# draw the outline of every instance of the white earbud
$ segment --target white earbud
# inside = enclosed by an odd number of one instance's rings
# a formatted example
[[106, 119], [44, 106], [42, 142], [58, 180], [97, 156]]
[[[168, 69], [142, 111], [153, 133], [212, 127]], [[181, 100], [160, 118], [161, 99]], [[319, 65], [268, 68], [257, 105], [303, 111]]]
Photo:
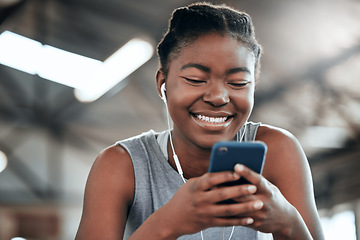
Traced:
[[161, 86], [161, 98], [166, 104], [166, 97], [165, 93], [166, 89], [165, 87], [165, 83], [164, 82]]

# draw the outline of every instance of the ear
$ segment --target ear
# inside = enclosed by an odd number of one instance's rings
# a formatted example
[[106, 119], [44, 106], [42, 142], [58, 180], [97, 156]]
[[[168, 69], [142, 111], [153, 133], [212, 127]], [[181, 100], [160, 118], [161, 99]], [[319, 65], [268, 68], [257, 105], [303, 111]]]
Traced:
[[165, 84], [165, 78], [164, 74], [161, 70], [160, 68], [156, 73], [156, 81], [157, 91], [160, 97], [162, 96], [161, 91], [161, 87], [164, 82]]

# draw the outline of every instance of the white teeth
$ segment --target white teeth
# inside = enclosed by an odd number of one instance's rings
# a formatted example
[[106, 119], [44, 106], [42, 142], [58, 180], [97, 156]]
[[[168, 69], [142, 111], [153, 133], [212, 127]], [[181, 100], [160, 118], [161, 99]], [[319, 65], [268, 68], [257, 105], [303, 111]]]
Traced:
[[211, 123], [224, 123], [227, 119], [227, 117], [210, 117], [202, 115], [198, 115], [200, 114], [196, 115], [196, 117], [200, 120], [205, 121]]

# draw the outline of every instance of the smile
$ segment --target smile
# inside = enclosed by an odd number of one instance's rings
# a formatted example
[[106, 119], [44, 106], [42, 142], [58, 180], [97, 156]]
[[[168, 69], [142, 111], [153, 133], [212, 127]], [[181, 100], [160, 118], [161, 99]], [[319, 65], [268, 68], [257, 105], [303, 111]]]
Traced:
[[233, 118], [233, 116], [208, 116], [200, 114], [191, 114], [192, 117], [195, 122], [201, 127], [205, 128], [209, 130], [220, 130], [226, 128], [232, 122]]
[[198, 114], [196, 114], [195, 117], [200, 120], [203, 121], [211, 123], [218, 123], [220, 124], [226, 122], [226, 119], [227, 121], [228, 117], [211, 117]]

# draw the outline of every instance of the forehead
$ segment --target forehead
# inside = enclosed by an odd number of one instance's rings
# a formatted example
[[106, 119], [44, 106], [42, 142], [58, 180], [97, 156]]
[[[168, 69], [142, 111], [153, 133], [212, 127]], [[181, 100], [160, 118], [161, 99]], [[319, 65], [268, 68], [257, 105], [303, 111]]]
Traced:
[[196, 40], [190, 42], [179, 51], [170, 63], [170, 69], [174, 67], [178, 69], [185, 64], [194, 63], [202, 64], [202, 65], [217, 69], [224, 68], [226, 69], [240, 67], [247, 67], [254, 75], [255, 63], [255, 57], [252, 51], [244, 44], [229, 36], [224, 36], [212, 33], [197, 38]]

